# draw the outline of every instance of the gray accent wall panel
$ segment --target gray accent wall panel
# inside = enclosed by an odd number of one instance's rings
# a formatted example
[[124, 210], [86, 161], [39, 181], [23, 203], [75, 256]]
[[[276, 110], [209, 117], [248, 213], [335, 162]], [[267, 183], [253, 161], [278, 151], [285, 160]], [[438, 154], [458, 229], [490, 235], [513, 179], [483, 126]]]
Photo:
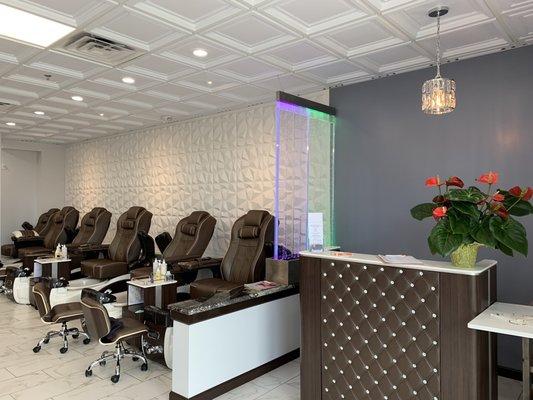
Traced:
[[[441, 117], [427, 116], [420, 111], [420, 92], [423, 81], [434, 76], [434, 69], [426, 69], [368, 82], [332, 89], [330, 95], [331, 105], [337, 108], [335, 192], [336, 234], [338, 243], [346, 251], [395, 254], [408, 253], [421, 258], [441, 258], [430, 254], [426, 240], [433, 223], [428, 220], [421, 222], [412, 219], [409, 213], [411, 207], [421, 202], [430, 201], [435, 191], [424, 186], [425, 178], [435, 174], [460, 176], [469, 184], [484, 171], [491, 170], [500, 171], [502, 187], [508, 188], [514, 185], [533, 185], [533, 46], [444, 65], [443, 74], [457, 81], [458, 108], [454, 113]], [[533, 257], [527, 259], [521, 255], [511, 258], [492, 250], [482, 250], [479, 257], [498, 259], [498, 301], [533, 304]], [[499, 336], [499, 365], [520, 369], [520, 342], [504, 336]], [[533, 242], [533, 216], [521, 218]]]

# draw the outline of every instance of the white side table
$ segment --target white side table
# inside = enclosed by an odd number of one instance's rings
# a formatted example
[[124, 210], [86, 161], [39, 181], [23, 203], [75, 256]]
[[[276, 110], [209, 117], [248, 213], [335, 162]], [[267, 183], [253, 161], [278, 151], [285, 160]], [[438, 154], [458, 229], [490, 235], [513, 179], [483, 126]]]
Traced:
[[518, 305], [498, 302], [493, 304], [467, 324], [470, 329], [514, 336], [522, 338], [522, 350], [523, 354], [522, 359], [523, 389], [522, 400], [532, 400], [531, 383], [531, 369], [533, 358], [533, 345], [531, 341], [533, 338], [533, 306]]
[[63, 278], [70, 279], [70, 264], [71, 260], [68, 258], [60, 258], [51, 257], [47, 258], [38, 258], [34, 260], [34, 277], [37, 278], [46, 277], [50, 277], [56, 279]]

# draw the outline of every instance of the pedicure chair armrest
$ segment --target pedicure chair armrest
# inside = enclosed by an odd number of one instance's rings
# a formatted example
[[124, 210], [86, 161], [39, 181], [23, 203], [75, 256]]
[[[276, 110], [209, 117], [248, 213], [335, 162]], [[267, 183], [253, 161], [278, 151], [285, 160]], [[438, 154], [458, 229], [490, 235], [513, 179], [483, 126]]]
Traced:
[[20, 249], [28, 247], [39, 247], [44, 245], [44, 237], [38, 236], [35, 236], [31, 237], [19, 237], [21, 238], [12, 237], [12, 239], [16, 249]]
[[109, 248], [109, 244], [83, 244], [81, 245], [76, 247], [71, 250], [74, 254], [84, 255], [84, 254], [97, 252], [103, 254], [105, 258], [106, 257], [108, 253]]
[[179, 262], [173, 266], [173, 272], [181, 272], [198, 271], [204, 269], [211, 269], [220, 268], [222, 260], [222, 258], [212, 258], [208, 257], [206, 258], [202, 258], [186, 261]]

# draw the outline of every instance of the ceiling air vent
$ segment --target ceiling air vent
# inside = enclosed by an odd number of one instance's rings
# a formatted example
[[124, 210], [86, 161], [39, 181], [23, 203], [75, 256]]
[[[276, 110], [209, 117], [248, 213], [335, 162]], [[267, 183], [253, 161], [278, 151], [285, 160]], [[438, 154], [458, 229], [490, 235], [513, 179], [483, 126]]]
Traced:
[[66, 38], [59, 46], [59, 50], [93, 61], [106, 64], [112, 66], [116, 66], [133, 59], [145, 53], [144, 51], [136, 49], [132, 47], [103, 37], [88, 33], [82, 32]]

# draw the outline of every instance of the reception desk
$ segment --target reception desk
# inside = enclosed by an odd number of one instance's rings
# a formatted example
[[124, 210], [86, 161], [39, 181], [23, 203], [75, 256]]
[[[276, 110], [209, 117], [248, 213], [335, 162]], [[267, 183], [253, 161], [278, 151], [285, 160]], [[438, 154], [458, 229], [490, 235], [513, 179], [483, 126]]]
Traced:
[[300, 282], [302, 321], [301, 400], [381, 400], [497, 400], [495, 336], [489, 333], [472, 331], [467, 328], [468, 322], [496, 300], [496, 262], [488, 260], [480, 261], [474, 269], [459, 269], [446, 262], [425, 261], [421, 264], [400, 266], [383, 263], [377, 256], [363, 254], [334, 252], [318, 253], [303, 252]]

